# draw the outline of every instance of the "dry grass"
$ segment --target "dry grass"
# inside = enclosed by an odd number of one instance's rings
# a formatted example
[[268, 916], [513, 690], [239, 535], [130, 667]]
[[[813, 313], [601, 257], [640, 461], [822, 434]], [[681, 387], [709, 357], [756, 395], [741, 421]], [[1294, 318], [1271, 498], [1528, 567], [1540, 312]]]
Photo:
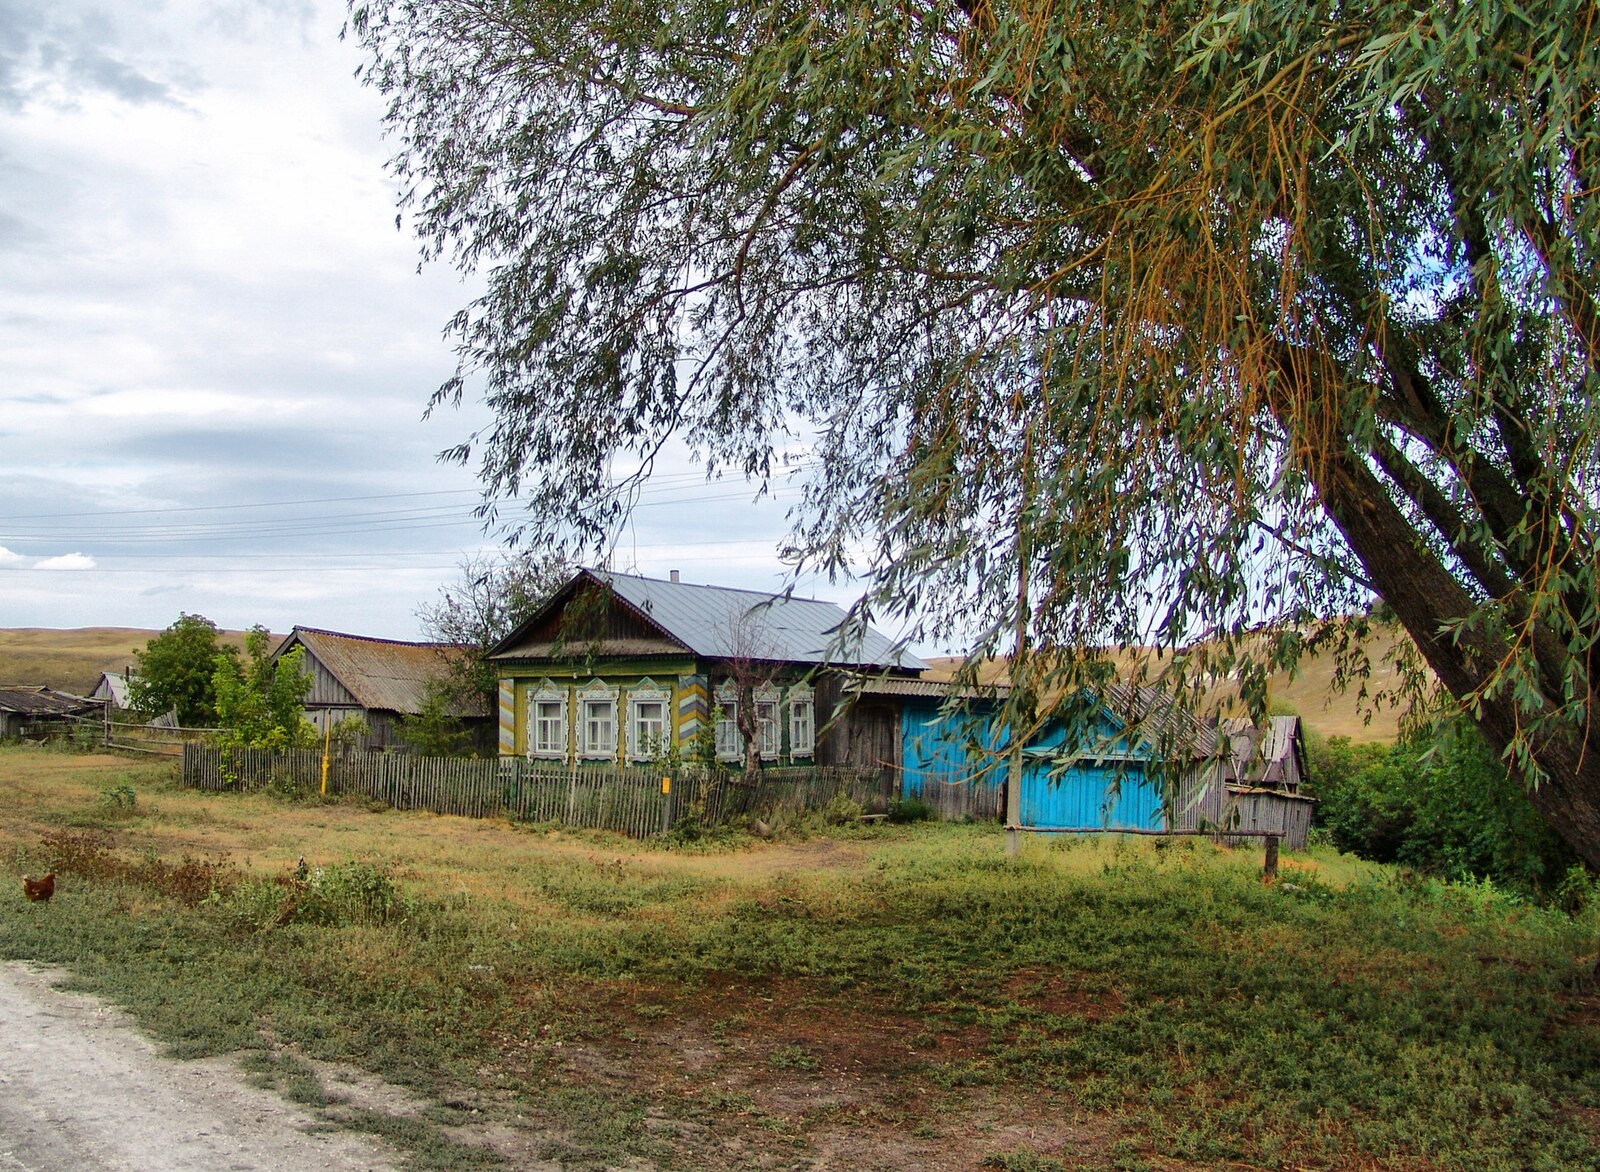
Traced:
[[[30, 628], [0, 628], [0, 683], [49, 686], [77, 694], [87, 694], [95, 686], [102, 672], [120, 672], [137, 663], [136, 651], [142, 651], [150, 639], [161, 633], [155, 630], [119, 627], [87, 627], [71, 629]], [[243, 650], [244, 631], [223, 631], [223, 640]]]
[[[1600, 1100], [1591, 1063], [1593, 1023], [1565, 991], [1591, 937], [1560, 918], [1486, 892], [1398, 882], [1390, 870], [1320, 851], [1286, 860], [1282, 885], [1261, 885], [1259, 851], [1227, 851], [1196, 840], [1028, 839], [1021, 861], [1008, 862], [994, 828], [927, 825], [862, 829], [840, 837], [692, 852], [486, 821], [175, 789], [172, 766], [19, 747], [0, 749], [0, 851], [19, 870], [76, 849], [48, 914], [0, 890], [0, 952], [62, 964], [133, 1012], [180, 1054], [250, 1050], [261, 1078], [324, 1108], [328, 1121], [387, 1133], [429, 1167], [465, 1167], [492, 1153], [512, 1166], [928, 1169], [1265, 1166], [1503, 1169], [1586, 1165], [1597, 1148], [1587, 1112]], [[301, 855], [321, 874], [395, 882], [405, 914], [390, 919], [272, 918]], [[409, 1090], [353, 1099], [328, 1071], [358, 1068]], [[226, 871], [227, 886], [200, 899], [209, 865]]]

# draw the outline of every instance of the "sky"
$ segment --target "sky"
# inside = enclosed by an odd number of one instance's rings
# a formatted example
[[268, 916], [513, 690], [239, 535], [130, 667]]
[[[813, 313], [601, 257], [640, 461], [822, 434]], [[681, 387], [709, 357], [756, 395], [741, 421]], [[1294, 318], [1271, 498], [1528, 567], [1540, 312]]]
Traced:
[[[338, 37], [346, 9], [340, 0], [0, 1], [0, 627], [169, 626], [181, 613], [202, 614], [224, 628], [314, 626], [389, 638], [420, 638], [417, 610], [459, 577], [463, 558], [498, 545], [471, 514], [480, 494], [471, 469], [435, 459], [489, 420], [476, 403], [423, 418], [428, 396], [454, 369], [442, 325], [473, 293], [472, 279], [438, 266], [419, 271], [414, 238], [399, 228], [381, 125], [382, 97], [354, 79], [361, 51]], [[743, 482], [714, 482], [681, 460], [654, 481], [617, 546], [616, 569], [761, 590], [786, 584], [775, 550], [785, 531], [786, 494], [758, 503]], [[856, 588], [804, 579], [796, 592], [847, 603]]]

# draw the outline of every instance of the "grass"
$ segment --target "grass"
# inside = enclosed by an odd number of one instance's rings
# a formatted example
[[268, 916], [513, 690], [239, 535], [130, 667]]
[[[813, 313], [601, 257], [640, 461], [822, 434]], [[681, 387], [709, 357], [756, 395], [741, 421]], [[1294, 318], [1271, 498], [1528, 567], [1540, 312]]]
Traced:
[[[0, 954], [67, 966], [78, 986], [123, 1003], [178, 1056], [245, 1052], [249, 1074], [340, 1124], [386, 1135], [424, 1168], [549, 1160], [564, 1166], [740, 1167], [829, 1161], [851, 1167], [1346, 1167], [1495, 1169], [1593, 1167], [1600, 1152], [1600, 1004], [1582, 982], [1594, 958], [1594, 924], [1524, 905], [1496, 889], [1425, 882], [1325, 852], [1287, 858], [1283, 882], [1262, 886], [1259, 851], [1222, 851], [1200, 840], [1034, 839], [1011, 861], [993, 828], [912, 824], [692, 853], [498, 823], [176, 790], [167, 769], [119, 759], [0, 749], [0, 849], [19, 871], [65, 861], [57, 900], [43, 907], [0, 895]], [[430, 1111], [342, 1101], [322, 1073], [333, 1064], [355, 1065], [435, 1105]]]

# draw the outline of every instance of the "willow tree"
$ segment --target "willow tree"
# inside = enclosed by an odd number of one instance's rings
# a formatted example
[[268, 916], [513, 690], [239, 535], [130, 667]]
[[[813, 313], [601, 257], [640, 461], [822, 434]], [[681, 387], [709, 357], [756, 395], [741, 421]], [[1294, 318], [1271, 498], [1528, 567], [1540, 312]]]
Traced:
[[[789, 549], [803, 565], [870, 572], [876, 607], [918, 616], [924, 635], [977, 629], [979, 654], [1023, 637], [1056, 649], [1152, 641], [1176, 650], [1161, 669], [1174, 687], [1221, 667], [1246, 686], [1296, 656], [1321, 620], [1382, 599], [1435, 675], [1525, 776], [1542, 813], [1592, 863], [1600, 864], [1600, 734], [1595, 733], [1597, 217], [1600, 153], [1594, 3], [1226, 3], [1216, 0], [823, 3], [818, 0], [380, 0], [352, 7], [351, 29], [372, 54], [367, 79], [389, 96], [395, 172], [427, 257], [481, 272], [486, 290], [451, 322], [461, 364], [434, 404], [483, 391], [496, 422], [450, 454], [480, 464], [489, 509], [517, 497], [532, 531], [598, 544], [627, 502], [613, 467], [648, 469], [666, 436], [679, 436], [712, 469], [769, 481], [803, 445], [807, 483]], [[1050, 658], [1059, 685], [1105, 677], [1093, 654]]]

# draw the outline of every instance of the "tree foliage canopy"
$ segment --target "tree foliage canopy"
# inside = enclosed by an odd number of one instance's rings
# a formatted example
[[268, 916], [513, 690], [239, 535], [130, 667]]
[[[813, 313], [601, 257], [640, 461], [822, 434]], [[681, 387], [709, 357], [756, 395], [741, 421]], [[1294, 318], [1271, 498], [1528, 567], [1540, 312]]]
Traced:
[[149, 640], [144, 651], [137, 653], [138, 671], [129, 684], [130, 701], [134, 709], [148, 720], [174, 710], [180, 725], [191, 727], [212, 727], [216, 721], [216, 699], [213, 680], [219, 658], [237, 662], [237, 648], [220, 642], [218, 627], [203, 616], [184, 613], [163, 632]]
[[214, 686], [219, 730], [216, 742], [225, 747], [280, 750], [309, 748], [317, 743], [317, 730], [305, 717], [304, 702], [313, 682], [303, 668], [304, 648], [296, 647], [274, 660], [270, 633], [258, 624], [245, 635], [247, 662], [241, 667], [237, 660], [219, 657], [215, 665]]
[[535, 610], [570, 576], [571, 567], [558, 557], [523, 550], [503, 555], [476, 555], [461, 561], [457, 581], [442, 588], [436, 600], [420, 607], [417, 612], [425, 638], [439, 644], [446, 671], [441, 690], [429, 689], [428, 705], [439, 708], [436, 717], [445, 718], [447, 709], [494, 713], [497, 703], [498, 669], [486, 659], [487, 653]]
[[[1600, 83], [1593, 0], [1558, 0], [1526, 10], [1495, 0], [1405, 4], [929, 0], [895, 4], [703, 0], [357, 0], [350, 26], [373, 56], [368, 78], [389, 96], [396, 171], [427, 256], [484, 272], [488, 288], [452, 322], [461, 364], [436, 404], [481, 384], [497, 422], [453, 454], [479, 462], [490, 502], [521, 496], [529, 530], [599, 545], [627, 502], [613, 467], [648, 468], [665, 435], [681, 436], [708, 465], [769, 481], [789, 450], [805, 447], [806, 491], [789, 552], [807, 566], [871, 573], [875, 606], [919, 617], [924, 636], [980, 628], [977, 654], [1005, 647], [1015, 631], [1056, 648], [1151, 642], [1184, 650], [1165, 664], [1172, 685], [1222, 670], [1251, 685], [1302, 651], [1316, 620], [1383, 598], [1440, 679], [1531, 781], [1541, 810], [1592, 863], [1600, 861], [1600, 745], [1591, 720], [1600, 612], [1595, 541]], [[1057, 686], [1104, 677], [1094, 656], [1056, 656]]]

